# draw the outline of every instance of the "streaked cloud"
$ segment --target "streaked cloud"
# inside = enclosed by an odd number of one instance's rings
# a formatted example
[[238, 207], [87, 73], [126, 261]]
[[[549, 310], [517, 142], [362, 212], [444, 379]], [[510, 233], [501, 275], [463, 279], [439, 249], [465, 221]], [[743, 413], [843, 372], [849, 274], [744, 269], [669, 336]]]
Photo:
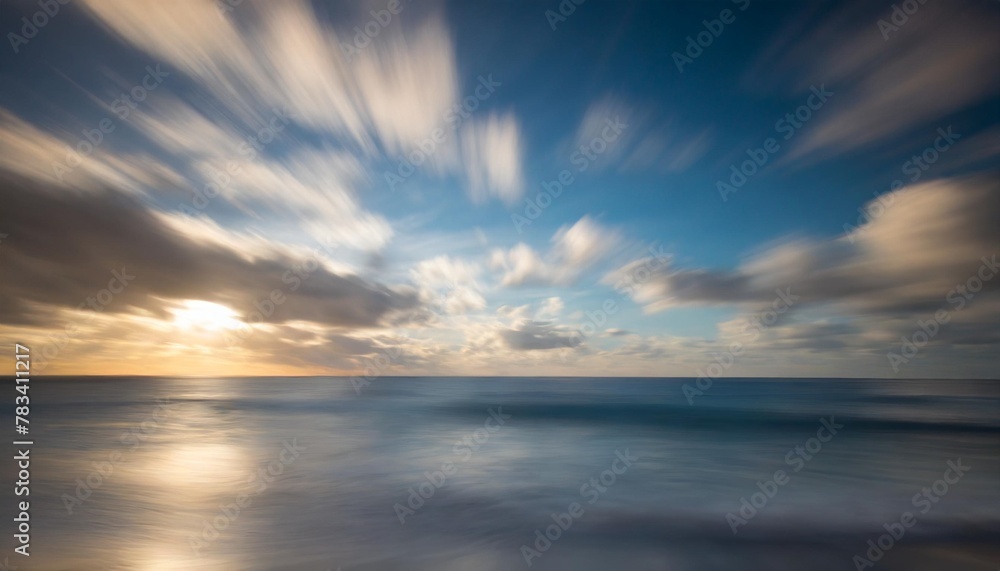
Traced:
[[523, 195], [524, 185], [521, 164], [523, 152], [519, 126], [515, 117], [511, 114], [499, 115], [492, 114], [483, 120], [473, 119], [462, 128], [462, 159], [467, 175], [470, 195], [475, 202], [483, 202], [490, 197], [496, 197], [508, 204], [514, 204]]
[[963, 2], [921, 4], [920, 12], [887, 41], [875, 23], [886, 16], [886, 6], [849, 4], [809, 26], [797, 23], [798, 28], [778, 37], [763, 53], [757, 65], [747, 73], [750, 82], [756, 85], [766, 82], [788, 85], [780, 78], [795, 77], [794, 90], [807, 93], [811, 85], [824, 83], [837, 94], [838, 102], [816, 120], [793, 149], [791, 157], [802, 157], [815, 154], [826, 158], [885, 142], [892, 137], [906, 134], [921, 126], [933, 128], [959, 111], [995, 98], [1000, 88], [1000, 79], [994, 74], [984, 73], [1000, 60], [1000, 46], [995, 40], [998, 18], [996, 11], [983, 5]]
[[[651, 30], [634, 23], [671, 14], [677, 6], [638, 2], [624, 20], [613, 3], [592, 6], [592, 22], [622, 21], [618, 32], [593, 45], [559, 33], [536, 42], [525, 12], [502, 4], [461, 11], [412, 2], [359, 49], [345, 51], [372, 8], [346, 3], [244, 1], [224, 10], [210, 0], [85, 0], [58, 19], [73, 35], [60, 38], [55, 26], [17, 53], [0, 56], [10, 85], [0, 97], [0, 260], [13, 279], [0, 284], [0, 335], [50, 345], [71, 323], [79, 326], [72, 342], [59, 348], [58, 372], [144, 371], [152, 359], [165, 375], [183, 356], [208, 374], [356, 373], [389, 349], [395, 356], [385, 374], [691, 374], [734, 341], [747, 341], [748, 326], [783, 295], [796, 297], [790, 309], [754, 336], [753, 346], [727, 374], [864, 374], [885, 369], [885, 355], [974, 274], [1000, 247], [995, 160], [1000, 139], [993, 101], [998, 94], [996, 12], [977, 2], [928, 3], [887, 41], [876, 25], [887, 9], [862, 2], [804, 7], [761, 6], [760, 27], [718, 44], [716, 63], [683, 74], [658, 74], [656, 54], [669, 54], [690, 30]], [[927, 347], [930, 374], [994, 371], [1000, 316], [997, 281], [988, 281]], [[734, 203], [720, 203], [711, 182], [730, 165], [749, 159], [775, 119], [813, 85], [823, 84], [837, 96], [782, 148], [783, 169], [767, 161]], [[114, 94], [132, 91], [138, 70], [153, 68], [169, 73], [123, 116]], [[87, 305], [118, 271], [136, 278], [97, 310]], [[276, 306], [235, 346], [224, 340], [269, 303]], [[924, 146], [953, 123], [961, 138], [948, 152]], [[104, 117], [115, 127], [96, 143], [85, 135]], [[618, 310], [598, 327], [594, 317], [610, 299]], [[656, 260], [635, 260], [649, 243], [662, 244]], [[516, 35], [484, 33], [501, 20]], [[511, 213], [523, 214], [531, 223], [509, 225]], [[392, 184], [384, 176], [414, 167]], [[598, 331], [581, 336], [586, 318]]]
[[345, 327], [373, 327], [392, 312], [417, 308], [417, 293], [402, 286], [394, 288], [372, 283], [357, 275], [334, 274], [316, 260], [310, 272], [308, 259], [298, 259], [278, 252], [259, 252], [252, 258], [223, 241], [193, 240], [194, 235], [183, 233], [136, 200], [113, 191], [100, 192], [97, 198], [56, 190], [6, 175], [0, 185], [0, 195], [8, 206], [0, 215], [0, 225], [12, 235], [4, 244], [7, 268], [24, 279], [6, 282], [2, 288], [4, 322], [38, 326], [57, 326], [58, 309], [75, 309], [108, 285], [110, 272], [125, 269], [136, 278], [104, 311], [125, 314], [139, 311], [163, 318], [168, 314], [163, 300], [196, 299], [222, 304], [238, 312], [247, 312], [276, 289], [287, 299], [269, 322], [300, 320]]
[[546, 322], [524, 321], [513, 328], [503, 330], [499, 333], [509, 348], [520, 351], [544, 350], [576, 347], [582, 343], [582, 337], [570, 330]]
[[[733, 270], [692, 269], [669, 267], [638, 286], [635, 299], [652, 312], [685, 306], [730, 305], [751, 309], [765, 307], [783, 294], [795, 297], [795, 309], [820, 306], [830, 308], [848, 317], [869, 320], [864, 328], [877, 331], [895, 319], [901, 334], [914, 327], [915, 320], [933, 315], [938, 309], [955, 308], [946, 299], [959, 286], [974, 278], [981, 283], [981, 300], [975, 301], [976, 311], [956, 316], [946, 337], [962, 334], [962, 328], [995, 323], [1000, 317], [1000, 306], [989, 294], [1000, 289], [1000, 280], [983, 280], [979, 269], [1000, 255], [1000, 190], [993, 176], [932, 181], [899, 190], [882, 199], [887, 205], [882, 214], [847, 235], [825, 241], [800, 239], [772, 247]], [[609, 283], [631, 270], [635, 262], [609, 274], [605, 279]], [[806, 326], [800, 324], [774, 330], [772, 334], [786, 333]], [[810, 331], [822, 333], [830, 330], [813, 327]]]
[[571, 226], [562, 226], [552, 238], [552, 247], [544, 258], [527, 245], [521, 242], [509, 250], [495, 249], [491, 255], [491, 267], [502, 271], [501, 284], [507, 286], [565, 285], [574, 283], [582, 273], [604, 259], [619, 243], [620, 235], [615, 231], [604, 228], [588, 217], [584, 217]]

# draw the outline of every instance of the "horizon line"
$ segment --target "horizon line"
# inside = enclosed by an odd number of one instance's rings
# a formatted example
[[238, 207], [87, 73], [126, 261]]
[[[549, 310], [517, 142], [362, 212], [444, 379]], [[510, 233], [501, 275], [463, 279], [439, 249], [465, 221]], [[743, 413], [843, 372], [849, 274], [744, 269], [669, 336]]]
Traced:
[[[127, 378], [150, 379], [175, 378], [182, 379], [214, 379], [225, 378], [229, 379], [286, 378], [332, 378], [341, 379], [364, 378], [364, 375], [236, 375], [232, 376], [220, 375], [141, 375], [119, 374], [61, 374], [57, 375], [32, 375], [31, 379], [79, 377], [84, 378]], [[368, 380], [372, 382], [377, 379], [444, 378], [503, 379], [642, 379], [665, 380], [694, 379], [701, 378], [694, 376], [603, 376], [581, 375], [400, 375], [380, 375]], [[861, 380], [940, 381], [1000, 381], [1000, 378], [974, 377], [959, 378], [951, 377], [888, 377], [854, 376], [728, 376], [711, 379], [714, 381], [721, 380], [756, 379], [793, 380]]]

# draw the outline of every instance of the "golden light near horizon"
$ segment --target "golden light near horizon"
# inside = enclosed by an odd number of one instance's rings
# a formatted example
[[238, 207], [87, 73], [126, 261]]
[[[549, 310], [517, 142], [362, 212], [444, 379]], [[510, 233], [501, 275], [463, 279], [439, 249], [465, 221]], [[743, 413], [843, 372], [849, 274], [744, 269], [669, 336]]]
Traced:
[[238, 328], [241, 324], [237, 313], [225, 305], [201, 300], [185, 300], [177, 307], [168, 309], [173, 315], [173, 323], [176, 327], [188, 331], [195, 331], [216, 332], [222, 330], [230, 330]]

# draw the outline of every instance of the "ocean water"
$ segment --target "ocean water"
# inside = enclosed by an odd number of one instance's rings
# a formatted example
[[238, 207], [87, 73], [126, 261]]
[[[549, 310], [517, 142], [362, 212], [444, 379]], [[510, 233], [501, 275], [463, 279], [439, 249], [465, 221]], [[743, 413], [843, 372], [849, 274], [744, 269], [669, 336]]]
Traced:
[[[12, 555], [9, 562], [22, 570], [130, 569], [338, 570], [640, 570], [1000, 570], [1000, 383], [992, 381], [789, 379], [721, 379], [689, 404], [681, 387], [693, 379], [467, 378], [378, 378], [358, 390], [344, 378], [179, 379], [175, 378], [35, 378], [31, 390], [31, 558]], [[9, 519], [4, 530], [5, 553], [12, 553], [14, 528]], [[8, 483], [16, 478], [12, 461], [3, 464]]]

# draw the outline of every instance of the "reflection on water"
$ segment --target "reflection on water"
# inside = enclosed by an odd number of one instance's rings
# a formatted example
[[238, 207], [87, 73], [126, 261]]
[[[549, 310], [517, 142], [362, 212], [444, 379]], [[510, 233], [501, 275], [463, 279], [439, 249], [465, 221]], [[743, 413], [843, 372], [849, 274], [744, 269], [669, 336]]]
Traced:
[[[786, 380], [722, 380], [690, 407], [676, 381], [568, 379], [377, 379], [358, 396], [346, 379], [281, 379], [128, 379], [40, 380], [33, 386], [32, 558], [22, 569], [122, 569], [483, 570], [527, 569], [523, 550], [576, 501], [584, 513], [532, 560], [531, 570], [854, 569], [853, 559], [906, 510], [917, 513], [917, 522], [877, 564], [880, 569], [996, 569], [1000, 551], [995, 545], [1000, 529], [1000, 423], [1000, 384], [994, 382]], [[923, 514], [914, 507], [913, 496], [942, 477], [949, 460], [959, 459], [973, 467]], [[734, 534], [727, 520], [762, 484], [774, 494]], [[845, 427], [806, 457], [798, 454], [830, 415]], [[785, 485], [766, 487], [776, 470], [788, 472]], [[625, 470], [616, 451], [639, 457]]]

